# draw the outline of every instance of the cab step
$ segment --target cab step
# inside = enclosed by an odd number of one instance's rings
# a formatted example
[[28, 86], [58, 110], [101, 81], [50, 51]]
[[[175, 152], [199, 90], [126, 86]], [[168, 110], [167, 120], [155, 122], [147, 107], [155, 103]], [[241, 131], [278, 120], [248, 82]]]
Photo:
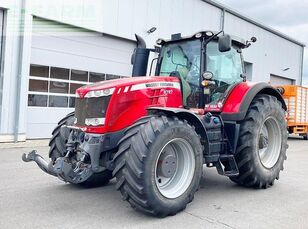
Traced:
[[235, 160], [234, 155], [228, 155], [224, 154], [226, 155], [220, 155], [219, 160], [215, 165], [217, 170], [220, 175], [231, 177], [240, 175], [239, 174], [239, 170], [237, 164]]

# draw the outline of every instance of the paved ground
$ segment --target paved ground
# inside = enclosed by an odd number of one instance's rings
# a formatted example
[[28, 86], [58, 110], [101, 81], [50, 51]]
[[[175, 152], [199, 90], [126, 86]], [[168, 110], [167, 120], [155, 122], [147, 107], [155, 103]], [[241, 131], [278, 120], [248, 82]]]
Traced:
[[[31, 148], [16, 148], [0, 147], [0, 229], [14, 228], [110, 228], [224, 228], [308, 228], [308, 141], [290, 139], [289, 143], [288, 158], [280, 179], [272, 188], [265, 190], [254, 190], [242, 188], [237, 186], [224, 177], [217, 175], [215, 170], [205, 168], [201, 188], [197, 193], [193, 202], [185, 211], [174, 216], [161, 219], [146, 216], [131, 209], [127, 203], [122, 201], [119, 194], [114, 187], [114, 181], [106, 187], [87, 190], [63, 183], [55, 178], [46, 175], [39, 170], [34, 163], [23, 163], [20, 159], [22, 152], [27, 152]], [[46, 155], [48, 150], [47, 146], [36, 148]]]

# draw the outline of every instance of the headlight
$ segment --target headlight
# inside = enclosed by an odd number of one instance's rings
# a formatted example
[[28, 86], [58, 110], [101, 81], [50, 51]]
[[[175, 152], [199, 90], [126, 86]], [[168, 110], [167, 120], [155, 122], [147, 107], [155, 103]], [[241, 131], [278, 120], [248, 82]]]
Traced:
[[89, 118], [85, 119], [85, 124], [88, 126], [97, 126], [104, 125], [105, 123], [105, 118]]
[[85, 96], [85, 98], [91, 98], [96, 97], [109, 96], [113, 94], [115, 90], [115, 88], [112, 88], [108, 89], [93, 91], [89, 91]]

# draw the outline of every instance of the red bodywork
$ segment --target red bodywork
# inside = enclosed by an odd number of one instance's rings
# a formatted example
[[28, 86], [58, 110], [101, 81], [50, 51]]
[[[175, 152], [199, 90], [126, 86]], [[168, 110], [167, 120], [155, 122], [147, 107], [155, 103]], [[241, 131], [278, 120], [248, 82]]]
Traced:
[[235, 87], [226, 99], [226, 100], [221, 111], [227, 114], [232, 114], [237, 113], [240, 111], [240, 107], [245, 97], [249, 91], [256, 83], [250, 82], [242, 82]]
[[97, 127], [83, 127], [85, 132], [94, 133], [106, 133], [119, 131], [131, 125], [139, 118], [146, 115], [148, 107], [167, 107], [182, 108], [182, 97], [179, 79], [172, 77], [134, 77], [136, 78], [131, 78], [112, 80], [87, 86], [77, 89], [76, 94], [77, 92], [82, 99], [89, 91], [101, 90], [115, 88], [106, 112], [105, 121], [105, 125]]
[[[107, 81], [87, 86], [77, 89], [76, 93], [82, 98], [90, 91], [109, 89], [115, 88], [109, 104], [106, 113], [104, 126], [92, 127], [93, 126], [82, 127], [87, 133], [99, 133], [101, 134], [119, 131], [133, 124], [139, 118], [146, 115], [147, 113], [146, 109], [150, 107], [160, 107], [183, 108], [181, 89], [179, 79], [174, 77], [137, 77], [133, 78], [129, 78]], [[245, 83], [243, 82], [234, 87], [234, 89], [229, 94], [225, 101], [219, 101], [215, 104], [210, 105], [206, 105], [203, 113], [210, 112], [223, 112], [229, 114], [231, 114], [239, 112], [240, 106], [245, 96], [254, 83]]]

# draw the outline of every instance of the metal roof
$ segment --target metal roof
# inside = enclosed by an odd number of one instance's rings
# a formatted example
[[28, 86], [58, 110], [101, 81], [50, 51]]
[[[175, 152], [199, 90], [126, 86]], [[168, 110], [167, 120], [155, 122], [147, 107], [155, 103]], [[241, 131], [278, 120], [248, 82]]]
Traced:
[[305, 47], [305, 44], [276, 30], [268, 26], [256, 21], [255, 20], [243, 15], [240, 13], [224, 5], [213, 0], [202, 0], [202, 1], [207, 3], [220, 9], [224, 11], [242, 19], [263, 29], [274, 34], [300, 46]]

